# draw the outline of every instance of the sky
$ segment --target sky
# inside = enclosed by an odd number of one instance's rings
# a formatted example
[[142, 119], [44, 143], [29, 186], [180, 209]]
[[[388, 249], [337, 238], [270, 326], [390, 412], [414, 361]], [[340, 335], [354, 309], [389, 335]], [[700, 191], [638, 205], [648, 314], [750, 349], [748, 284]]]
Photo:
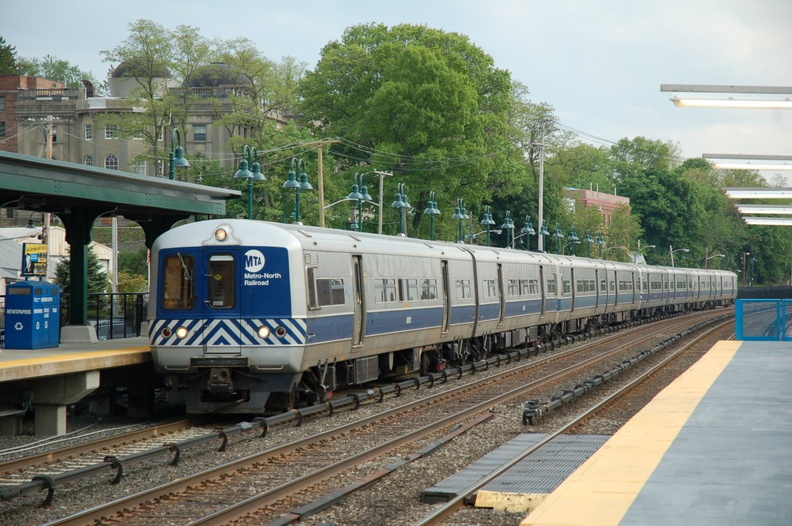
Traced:
[[[661, 84], [764, 86], [792, 86], [792, 1], [788, 0], [485, 0], [401, 0], [396, 2], [296, 0], [236, 0], [229, 3], [205, 0], [130, 0], [109, 4], [76, 0], [67, 3], [43, 0], [34, 3], [10, 2], [3, 7], [0, 36], [16, 48], [18, 58], [54, 56], [90, 72], [101, 81], [113, 64], [103, 62], [101, 52], [121, 45], [129, 35], [129, 24], [138, 19], [152, 20], [171, 30], [178, 25], [194, 26], [206, 38], [230, 39], [244, 36], [252, 40], [263, 54], [276, 62], [285, 56], [295, 57], [314, 70], [324, 45], [341, 39], [347, 27], [374, 22], [391, 26], [406, 23], [462, 34], [493, 58], [495, 67], [506, 70], [528, 88], [532, 102], [552, 105], [560, 125], [579, 134], [583, 142], [606, 147], [624, 138], [642, 137], [677, 144], [684, 158], [698, 157], [705, 153], [761, 155], [792, 155], [792, 110], [770, 110], [677, 108], [668, 100], [674, 93], [660, 92]], [[762, 172], [768, 180], [780, 173], [792, 180], [792, 171]]]

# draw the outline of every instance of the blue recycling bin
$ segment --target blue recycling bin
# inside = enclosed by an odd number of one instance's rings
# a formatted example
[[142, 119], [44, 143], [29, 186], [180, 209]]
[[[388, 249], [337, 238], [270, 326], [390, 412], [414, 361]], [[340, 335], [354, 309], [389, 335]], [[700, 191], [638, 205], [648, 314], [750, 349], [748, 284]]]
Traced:
[[52, 283], [41, 281], [28, 281], [10, 284], [6, 290], [5, 335], [5, 349], [33, 349], [53, 347], [58, 347], [60, 342], [60, 287]]

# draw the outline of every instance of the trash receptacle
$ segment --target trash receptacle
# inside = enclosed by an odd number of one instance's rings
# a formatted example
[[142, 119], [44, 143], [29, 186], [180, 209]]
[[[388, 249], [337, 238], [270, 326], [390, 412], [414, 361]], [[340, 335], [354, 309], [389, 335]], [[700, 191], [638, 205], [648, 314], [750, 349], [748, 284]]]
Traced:
[[35, 349], [59, 346], [60, 340], [59, 316], [60, 306], [60, 287], [52, 283], [41, 281], [28, 281], [11, 284], [6, 289], [5, 335], [5, 349]]

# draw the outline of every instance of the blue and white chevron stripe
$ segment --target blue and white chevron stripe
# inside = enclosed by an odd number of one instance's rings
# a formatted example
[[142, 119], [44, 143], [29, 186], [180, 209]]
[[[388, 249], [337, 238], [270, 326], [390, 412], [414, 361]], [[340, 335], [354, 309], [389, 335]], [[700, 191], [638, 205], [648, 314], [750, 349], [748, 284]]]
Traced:
[[[198, 346], [209, 345], [213, 346], [288, 345], [304, 345], [306, 340], [306, 323], [304, 319], [280, 318], [276, 319], [184, 319], [157, 320], [150, 326], [149, 337], [152, 346]], [[260, 338], [257, 332], [262, 325], [270, 328], [270, 335], [265, 339]], [[176, 337], [176, 330], [180, 327], [184, 327], [189, 331], [185, 338]], [[276, 335], [276, 327], [285, 328], [285, 334], [281, 337]], [[171, 335], [166, 337], [162, 334], [165, 327], [170, 329]]]

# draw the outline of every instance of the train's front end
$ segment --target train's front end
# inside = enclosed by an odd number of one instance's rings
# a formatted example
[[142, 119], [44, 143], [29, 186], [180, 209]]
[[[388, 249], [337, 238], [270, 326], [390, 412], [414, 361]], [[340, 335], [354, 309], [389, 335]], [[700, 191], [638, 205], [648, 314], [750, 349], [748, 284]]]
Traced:
[[300, 367], [306, 335], [304, 282], [301, 270], [301, 247], [291, 235], [271, 224], [245, 220], [212, 220], [189, 224], [174, 229], [159, 237], [152, 248], [151, 296], [149, 306], [149, 334], [154, 364], [157, 371], [165, 376], [165, 382], [174, 394], [182, 393], [189, 413], [261, 413], [266, 405], [288, 403], [301, 374]]

